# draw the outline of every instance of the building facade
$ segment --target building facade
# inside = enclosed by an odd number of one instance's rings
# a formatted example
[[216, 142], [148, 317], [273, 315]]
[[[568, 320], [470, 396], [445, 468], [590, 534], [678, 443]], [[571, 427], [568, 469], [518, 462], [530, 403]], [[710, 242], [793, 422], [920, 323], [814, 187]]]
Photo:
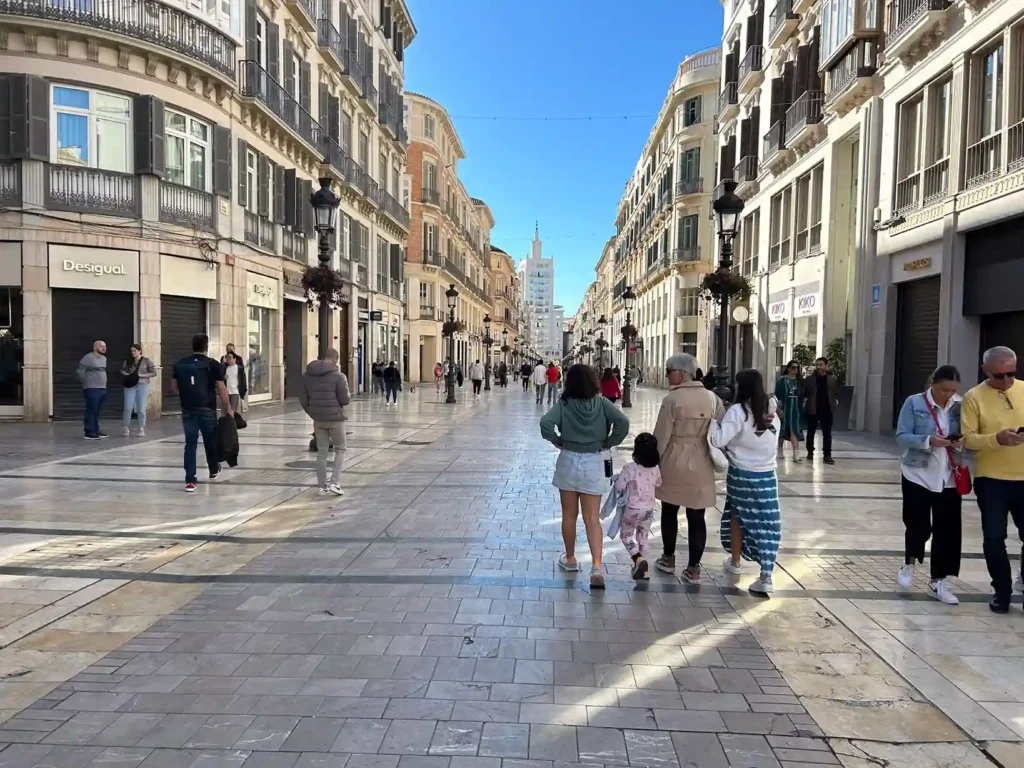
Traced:
[[333, 314], [331, 345], [340, 348], [351, 379], [360, 381], [360, 359], [368, 347], [371, 308], [395, 328], [401, 320], [400, 265], [409, 216], [399, 200], [407, 146], [402, 122], [403, 58], [416, 32], [403, 0], [353, 0], [319, 8], [306, 1], [196, 6], [172, 0], [153, 0], [126, 17], [117, 3], [74, 6], [46, 0], [37, 4], [10, 4], [0, 20], [4, 49], [0, 57], [0, 176], [0, 350], [5, 361], [0, 386], [0, 417], [36, 420], [79, 418], [84, 406], [74, 368], [96, 339], [107, 341], [111, 375], [104, 418], [118, 418], [121, 411], [120, 362], [137, 341], [159, 369], [147, 406], [153, 416], [178, 407], [169, 396], [169, 366], [190, 351], [192, 334], [207, 332], [217, 357], [230, 342], [247, 358], [251, 403], [293, 396], [306, 362], [317, 354], [316, 319], [308, 310], [301, 286], [302, 271], [317, 260], [310, 195], [325, 172], [342, 197], [338, 228], [331, 240], [332, 262], [352, 281], [342, 306]]
[[[513, 261], [507, 252], [491, 244], [490, 249], [490, 282], [493, 298], [492, 308], [490, 314], [492, 319], [491, 336], [494, 341], [492, 349], [492, 362], [495, 366], [500, 361], [505, 361], [507, 365], [513, 365], [517, 357], [517, 350], [521, 329], [520, 315], [521, 311], [519, 278]], [[503, 351], [502, 346], [508, 346], [508, 350]]]
[[458, 177], [458, 161], [465, 158], [465, 152], [450, 116], [440, 104], [422, 95], [410, 93], [406, 96], [411, 137], [408, 161], [411, 189], [411, 226], [406, 257], [408, 304], [406, 342], [410, 353], [406, 379], [413, 382], [432, 381], [434, 365], [450, 356], [449, 340], [442, 335], [442, 326], [449, 316], [445, 293], [453, 285], [458, 293], [455, 316], [464, 326], [454, 334], [455, 361], [466, 370], [469, 363], [484, 358], [484, 317], [493, 310], [490, 277], [490, 233], [495, 220], [484, 202], [469, 195]]
[[638, 332], [629, 362], [642, 367], [647, 381], [662, 382], [665, 357], [676, 352], [690, 352], [702, 360], [706, 357], [709, 337], [708, 316], [697, 297], [701, 278], [710, 269], [714, 253], [714, 231], [708, 215], [713, 183], [717, 142], [714, 133], [714, 110], [717, 103], [721, 55], [715, 49], [690, 56], [680, 64], [642, 154], [620, 200], [617, 217], [610, 325], [618, 343], [620, 330], [627, 322], [621, 295], [629, 285], [638, 296], [631, 320]]
[[535, 228], [535, 234], [529, 257], [520, 262], [519, 272], [523, 287], [525, 319], [529, 327], [529, 342], [534, 353], [545, 360], [560, 360], [562, 356], [561, 352], [562, 340], [558, 317], [554, 303], [554, 282], [555, 278], [554, 259], [550, 256], [544, 257], [542, 242], [539, 236], [539, 228]]

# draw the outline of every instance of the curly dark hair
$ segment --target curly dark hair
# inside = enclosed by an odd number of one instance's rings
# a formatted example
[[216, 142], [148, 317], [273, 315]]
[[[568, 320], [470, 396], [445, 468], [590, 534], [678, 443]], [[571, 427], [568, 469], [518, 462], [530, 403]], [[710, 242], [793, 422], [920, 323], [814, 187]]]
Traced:
[[597, 396], [600, 392], [600, 386], [594, 369], [586, 364], [578, 363], [571, 366], [566, 373], [564, 379], [564, 388], [560, 400], [565, 401], [572, 399], [590, 399]]
[[644, 432], [637, 435], [634, 442], [634, 447], [632, 456], [634, 461], [641, 466], [648, 468], [658, 467], [660, 460], [657, 438], [651, 433]]

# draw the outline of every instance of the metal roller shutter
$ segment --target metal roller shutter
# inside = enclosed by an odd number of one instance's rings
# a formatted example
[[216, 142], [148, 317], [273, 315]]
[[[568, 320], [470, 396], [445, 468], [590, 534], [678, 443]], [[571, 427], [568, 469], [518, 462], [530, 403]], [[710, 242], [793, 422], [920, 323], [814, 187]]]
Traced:
[[[207, 332], [206, 300], [197, 298], [161, 295], [161, 356], [162, 378], [162, 411], [167, 412], [177, 412], [180, 408], [180, 400], [171, 392], [172, 368], [176, 362], [192, 353], [192, 338], [195, 334]], [[219, 359], [218, 352], [211, 350], [210, 355]]]
[[76, 373], [79, 360], [91, 350], [95, 340], [104, 340], [107, 345], [108, 375], [108, 393], [100, 419], [120, 420], [123, 407], [122, 377], [119, 372], [121, 363], [128, 355], [129, 346], [136, 341], [134, 337], [134, 293], [52, 288], [51, 292], [52, 300], [53, 354], [53, 418], [61, 420], [80, 419], [85, 411], [81, 385]]
[[929, 378], [937, 366], [940, 305], [940, 277], [937, 276], [898, 284], [897, 331], [894, 402], [894, 425], [905, 399], [911, 395], [923, 391]]

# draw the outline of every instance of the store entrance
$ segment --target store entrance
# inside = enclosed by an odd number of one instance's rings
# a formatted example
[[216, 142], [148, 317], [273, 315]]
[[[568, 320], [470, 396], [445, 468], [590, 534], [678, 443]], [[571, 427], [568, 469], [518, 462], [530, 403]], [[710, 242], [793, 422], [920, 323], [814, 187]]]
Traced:
[[893, 425], [895, 425], [900, 410], [907, 397], [923, 391], [929, 378], [937, 366], [940, 304], [940, 277], [936, 276], [898, 284], [897, 300], [896, 355], [893, 412]]
[[305, 302], [291, 300], [286, 298], [284, 305], [284, 361], [285, 383], [285, 398], [297, 397], [302, 385], [302, 376], [306, 362], [303, 358], [303, 312], [309, 313]]

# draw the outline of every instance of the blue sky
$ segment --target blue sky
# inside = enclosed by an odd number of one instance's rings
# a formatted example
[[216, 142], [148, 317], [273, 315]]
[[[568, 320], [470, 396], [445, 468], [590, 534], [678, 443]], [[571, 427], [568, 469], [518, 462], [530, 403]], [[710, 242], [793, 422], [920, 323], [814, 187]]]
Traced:
[[[719, 0], [498, 0], [406, 0], [419, 33], [406, 53], [406, 88], [436, 99], [451, 113], [468, 157], [460, 163], [460, 175], [470, 194], [488, 202], [496, 220], [491, 242], [519, 259], [527, 254], [537, 219], [546, 253], [556, 258], [555, 300], [573, 314], [593, 276], [603, 243], [613, 234], [616, 208], [628, 175], [632, 172], [680, 61], [688, 54], [717, 45], [721, 38], [722, 8]], [[636, 119], [547, 121], [513, 119], [485, 120], [469, 118], [571, 117], [640, 116]]]

